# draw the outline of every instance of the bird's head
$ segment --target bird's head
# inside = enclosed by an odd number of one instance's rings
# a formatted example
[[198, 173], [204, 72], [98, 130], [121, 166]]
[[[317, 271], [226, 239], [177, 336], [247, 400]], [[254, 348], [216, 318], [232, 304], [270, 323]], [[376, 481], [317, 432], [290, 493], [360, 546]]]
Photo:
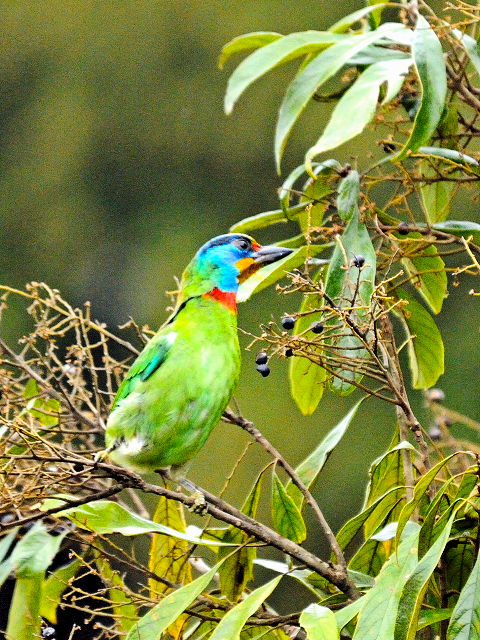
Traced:
[[230, 233], [215, 237], [202, 246], [185, 270], [182, 278], [181, 299], [184, 300], [190, 297], [209, 293], [215, 290], [231, 294], [236, 294], [239, 284], [247, 279], [262, 267], [282, 259], [291, 253], [292, 249], [272, 245], [264, 246], [259, 245], [253, 238], [243, 234]]

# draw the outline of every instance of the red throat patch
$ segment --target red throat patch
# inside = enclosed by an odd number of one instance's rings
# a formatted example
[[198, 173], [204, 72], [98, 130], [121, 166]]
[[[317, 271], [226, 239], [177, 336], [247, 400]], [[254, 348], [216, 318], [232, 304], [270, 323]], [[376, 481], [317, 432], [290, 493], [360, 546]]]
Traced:
[[203, 297], [208, 298], [212, 298], [216, 300], [233, 312], [236, 312], [236, 292], [229, 292], [223, 291], [215, 287], [213, 290], [207, 293], [203, 294]]

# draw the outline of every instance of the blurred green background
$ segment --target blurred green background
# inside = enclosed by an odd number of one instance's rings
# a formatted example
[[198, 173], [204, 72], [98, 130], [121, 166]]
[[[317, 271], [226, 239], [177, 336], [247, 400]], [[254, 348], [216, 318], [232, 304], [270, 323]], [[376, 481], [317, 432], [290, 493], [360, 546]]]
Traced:
[[[164, 295], [199, 246], [245, 216], [278, 207], [276, 191], [281, 181], [275, 173], [272, 150], [275, 119], [282, 91], [296, 67], [286, 65], [252, 87], [228, 119], [222, 112], [225, 83], [237, 60], [230, 62], [222, 73], [216, 68], [221, 45], [241, 33], [258, 30], [290, 31], [324, 28], [363, 3], [343, 0], [333, 3], [306, 0], [283, 3], [277, 0], [185, 1], [70, 2], [65, 0], [3, 3], [0, 25], [0, 247], [0, 282], [20, 287], [30, 280], [43, 280], [60, 290], [73, 305], [90, 299], [94, 317], [114, 327], [132, 317], [155, 328], [164, 320], [168, 298]], [[263, 379], [254, 371], [254, 353], [245, 353], [243, 376], [237, 399], [242, 409], [295, 465], [309, 452], [355, 401], [356, 395], [343, 400], [327, 394], [312, 418], [302, 418], [289, 397], [285, 362], [273, 361], [271, 377]], [[369, 463], [386, 448], [393, 432], [394, 411], [369, 399], [332, 456], [315, 491], [334, 528], [355, 512], [361, 504]], [[447, 373], [440, 381], [451, 407], [479, 418], [478, 379], [478, 301], [467, 294], [474, 282], [465, 282], [453, 289], [438, 320], [445, 338]], [[232, 426], [221, 425], [192, 466], [191, 478], [218, 492], [247, 439]], [[240, 308], [239, 325], [254, 332], [260, 323], [294, 309], [299, 301], [266, 290]], [[297, 129], [284, 161], [284, 174], [301, 162], [305, 149], [317, 138], [331, 105], [313, 104]], [[253, 446], [238, 472], [240, 481], [227, 494], [239, 503], [253, 481], [255, 470], [267, 459]], [[371, 132], [334, 154], [343, 163], [356, 156], [365, 167], [365, 148], [379, 154]], [[470, 197], [457, 201], [456, 219], [477, 219]], [[263, 242], [290, 236], [297, 231], [283, 225], [257, 236]], [[2, 331], [12, 339], [23, 323], [19, 316], [10, 315]], [[411, 394], [421, 418], [427, 419], [419, 393]], [[323, 540], [310, 539], [309, 544], [324, 552]]]

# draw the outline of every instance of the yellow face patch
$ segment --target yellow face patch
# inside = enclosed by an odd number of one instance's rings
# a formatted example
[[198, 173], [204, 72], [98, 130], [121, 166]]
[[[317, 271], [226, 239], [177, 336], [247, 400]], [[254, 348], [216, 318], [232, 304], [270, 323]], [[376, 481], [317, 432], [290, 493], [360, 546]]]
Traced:
[[241, 283], [248, 279], [252, 275], [263, 265], [257, 264], [254, 259], [250, 257], [246, 257], [241, 259], [234, 264], [239, 269], [240, 273], [237, 279]]

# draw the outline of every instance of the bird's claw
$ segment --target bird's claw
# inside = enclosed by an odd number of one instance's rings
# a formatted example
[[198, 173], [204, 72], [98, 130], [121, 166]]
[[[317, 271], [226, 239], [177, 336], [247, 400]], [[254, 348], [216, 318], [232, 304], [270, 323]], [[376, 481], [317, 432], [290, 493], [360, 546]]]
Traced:
[[193, 500], [192, 504], [188, 508], [189, 511], [195, 513], [199, 515], [206, 515], [207, 510], [208, 506], [204, 496], [200, 491], [196, 491], [191, 494]]

